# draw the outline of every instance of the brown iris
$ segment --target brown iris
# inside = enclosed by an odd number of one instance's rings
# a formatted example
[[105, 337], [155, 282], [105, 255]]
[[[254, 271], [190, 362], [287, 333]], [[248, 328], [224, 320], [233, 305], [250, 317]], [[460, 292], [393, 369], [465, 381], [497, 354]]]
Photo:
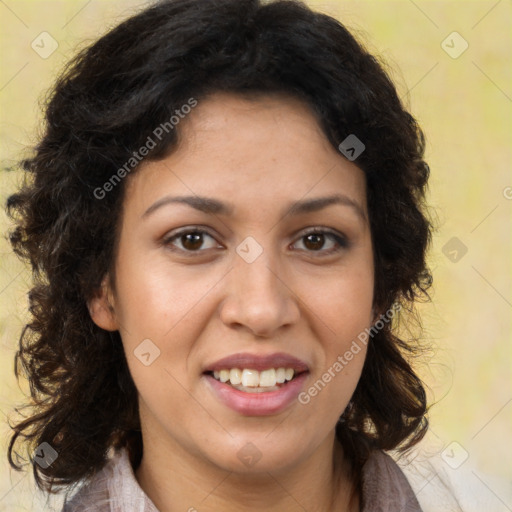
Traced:
[[203, 243], [203, 234], [198, 232], [192, 232], [182, 235], [181, 238], [183, 247], [188, 250], [195, 250], [200, 248]]
[[318, 234], [312, 233], [314, 234], [309, 234], [304, 237], [305, 239], [304, 245], [309, 249], [313, 250], [317, 250], [322, 248], [325, 242], [324, 235], [320, 234]]

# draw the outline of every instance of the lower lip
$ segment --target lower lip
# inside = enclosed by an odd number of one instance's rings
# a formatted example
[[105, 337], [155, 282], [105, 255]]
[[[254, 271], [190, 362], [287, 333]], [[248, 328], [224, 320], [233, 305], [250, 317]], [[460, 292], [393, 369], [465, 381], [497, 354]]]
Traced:
[[252, 416], [261, 416], [275, 414], [281, 412], [289, 406], [299, 395], [307, 377], [307, 372], [304, 372], [279, 388], [279, 390], [257, 393], [249, 393], [237, 390], [230, 385], [220, 382], [210, 375], [204, 375], [219, 400], [233, 410], [241, 414]]

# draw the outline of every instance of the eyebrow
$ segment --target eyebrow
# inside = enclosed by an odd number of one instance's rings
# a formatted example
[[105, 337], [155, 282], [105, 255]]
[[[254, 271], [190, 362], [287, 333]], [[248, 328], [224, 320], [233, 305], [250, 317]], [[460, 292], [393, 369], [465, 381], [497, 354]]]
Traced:
[[[158, 200], [154, 203], [142, 214], [142, 218], [146, 218], [159, 209], [170, 204], [185, 204], [204, 213], [219, 215], [231, 215], [234, 210], [233, 206], [222, 202], [216, 199], [196, 195], [194, 196], [166, 196]], [[288, 215], [297, 215], [319, 211], [329, 206], [338, 204], [352, 208], [362, 220], [366, 221], [366, 214], [362, 207], [355, 201], [342, 193], [329, 196], [297, 201], [287, 207], [283, 216]]]

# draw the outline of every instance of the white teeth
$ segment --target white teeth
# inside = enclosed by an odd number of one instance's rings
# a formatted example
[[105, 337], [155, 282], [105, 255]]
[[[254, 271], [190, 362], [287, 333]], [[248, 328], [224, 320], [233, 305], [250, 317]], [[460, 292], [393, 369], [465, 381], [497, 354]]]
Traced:
[[245, 369], [244, 369], [242, 373], [242, 385], [246, 387], [258, 387], [259, 383], [259, 372], [255, 370]]
[[224, 383], [229, 381], [230, 385], [248, 388], [274, 388], [278, 384], [282, 384], [293, 379], [295, 372], [292, 368], [285, 368], [281, 367], [276, 369], [272, 368], [264, 370], [260, 372], [253, 369], [241, 369], [237, 368], [229, 369], [223, 369], [219, 371], [213, 371], [214, 378]]
[[275, 369], [270, 369], [260, 372], [259, 379], [259, 386], [262, 387], [266, 387], [275, 386], [276, 384], [276, 373]]
[[232, 385], [240, 385], [242, 382], [242, 371], [239, 369], [231, 369], [230, 372], [230, 376], [229, 380]]
[[286, 373], [285, 368], [281, 368], [283, 367], [276, 369], [276, 382], [280, 384], [284, 383], [286, 379]]

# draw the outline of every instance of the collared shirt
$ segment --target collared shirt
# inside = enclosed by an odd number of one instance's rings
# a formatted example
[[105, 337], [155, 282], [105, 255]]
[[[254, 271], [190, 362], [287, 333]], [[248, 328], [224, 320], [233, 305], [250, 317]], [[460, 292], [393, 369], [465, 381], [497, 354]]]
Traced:
[[[136, 479], [126, 451], [121, 449], [91, 481], [80, 489], [71, 500], [64, 505], [63, 512], [160, 512], [140, 487]], [[394, 460], [384, 452], [375, 450], [371, 455], [362, 469], [362, 481], [361, 512], [423, 512], [406, 477]]]

